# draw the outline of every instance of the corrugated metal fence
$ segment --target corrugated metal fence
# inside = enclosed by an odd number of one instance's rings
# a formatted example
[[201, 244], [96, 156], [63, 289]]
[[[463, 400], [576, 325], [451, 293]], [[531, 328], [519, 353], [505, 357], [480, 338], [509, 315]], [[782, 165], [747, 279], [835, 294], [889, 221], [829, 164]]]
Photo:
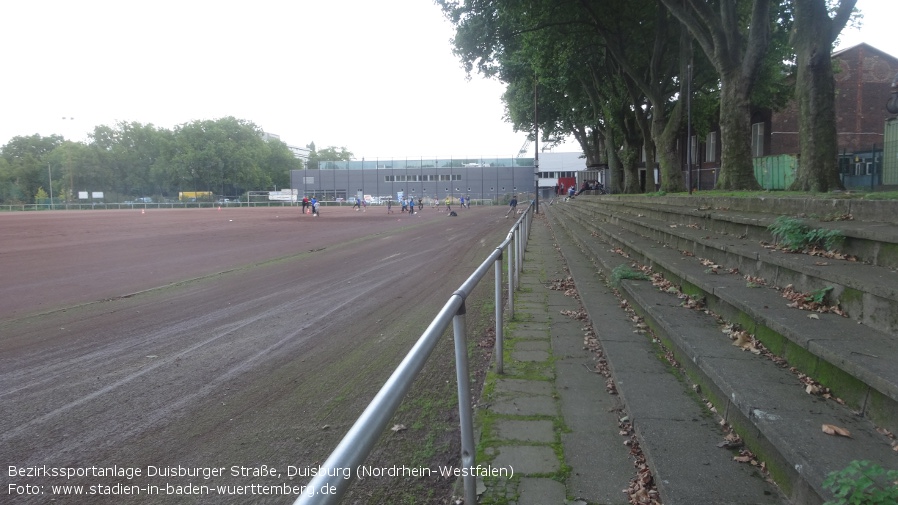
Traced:
[[795, 174], [797, 167], [797, 157], [793, 155], [785, 154], [781, 155], [768, 156], [753, 158], [754, 173], [756, 178], [763, 189], [772, 190], [785, 190], [791, 185], [795, 178]]

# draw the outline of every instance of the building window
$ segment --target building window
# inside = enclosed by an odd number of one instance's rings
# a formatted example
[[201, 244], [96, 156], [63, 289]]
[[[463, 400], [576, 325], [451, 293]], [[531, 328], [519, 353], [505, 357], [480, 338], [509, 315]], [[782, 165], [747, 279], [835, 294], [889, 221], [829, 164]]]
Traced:
[[756, 123], [752, 125], [752, 144], [751, 142], [752, 157], [760, 157], [764, 155], [764, 123]]
[[716, 154], [717, 132], [711, 132], [706, 136], [705, 155], [705, 160], [711, 162], [717, 161]]

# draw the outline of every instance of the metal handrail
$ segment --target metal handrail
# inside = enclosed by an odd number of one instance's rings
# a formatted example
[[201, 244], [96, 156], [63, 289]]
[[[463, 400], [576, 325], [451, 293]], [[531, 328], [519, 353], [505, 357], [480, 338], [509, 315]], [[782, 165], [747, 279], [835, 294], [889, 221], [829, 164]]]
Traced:
[[[456, 364], [461, 443], [461, 462], [463, 469], [476, 466], [473, 424], [473, 413], [469, 383], [467, 350], [465, 330], [465, 300], [492, 267], [495, 273], [495, 298], [496, 335], [495, 350], [498, 372], [503, 373], [502, 356], [503, 348], [502, 271], [503, 249], [508, 251], [508, 317], [513, 318], [513, 293], [518, 285], [518, 275], [523, 264], [523, 256], [526, 240], [529, 234], [534, 208], [532, 203], [514, 224], [505, 239], [451, 296], [383, 386], [327, 459], [317, 470], [317, 474], [305, 487], [294, 503], [298, 505], [337, 504], [358, 475], [361, 466], [372, 450], [451, 321], [453, 329]], [[476, 504], [476, 474], [468, 471], [463, 476], [465, 503]]]

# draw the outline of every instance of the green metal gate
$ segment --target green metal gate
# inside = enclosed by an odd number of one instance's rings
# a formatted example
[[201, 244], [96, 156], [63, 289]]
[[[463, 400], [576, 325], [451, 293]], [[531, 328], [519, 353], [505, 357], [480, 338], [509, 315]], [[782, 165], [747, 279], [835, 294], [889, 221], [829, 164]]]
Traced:
[[754, 175], [763, 189], [772, 190], [785, 190], [791, 185], [795, 178], [795, 174], [797, 166], [797, 158], [795, 155], [783, 154], [782, 155], [766, 156], [753, 158]]
[[887, 185], [898, 185], [898, 118], [890, 118], [885, 121], [883, 154], [882, 167], [882, 184]]

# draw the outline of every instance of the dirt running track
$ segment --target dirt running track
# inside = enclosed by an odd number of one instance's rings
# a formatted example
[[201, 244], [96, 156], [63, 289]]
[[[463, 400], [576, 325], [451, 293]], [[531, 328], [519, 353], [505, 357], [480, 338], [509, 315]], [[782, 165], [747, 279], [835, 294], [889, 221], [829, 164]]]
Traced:
[[[301, 215], [298, 208], [212, 209], [0, 213], [0, 457], [2, 464], [0, 503], [293, 503], [294, 496], [270, 496], [251, 486], [302, 485], [310, 479], [286, 475], [291, 465], [298, 471], [323, 461], [451, 294], [504, 237], [512, 221], [503, 217], [504, 207], [483, 207], [459, 212], [459, 218], [428, 208], [413, 217], [373, 207], [365, 213], [326, 207], [319, 218]], [[454, 380], [446, 384], [444, 367], [429, 380], [453, 397]], [[225, 495], [198, 486], [249, 486]], [[56, 489], [53, 485], [83, 484], [82, 496]], [[69, 469], [89, 475], [70, 479], [52, 474]], [[395, 437], [425, 436], [412, 426]], [[367, 503], [365, 495], [357, 493], [343, 503]]]

